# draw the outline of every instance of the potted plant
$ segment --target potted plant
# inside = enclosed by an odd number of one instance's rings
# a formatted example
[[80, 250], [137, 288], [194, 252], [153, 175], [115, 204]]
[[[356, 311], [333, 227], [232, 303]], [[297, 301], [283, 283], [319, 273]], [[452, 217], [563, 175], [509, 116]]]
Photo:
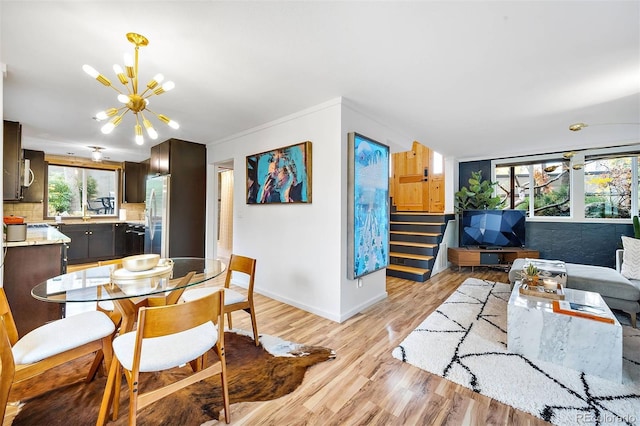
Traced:
[[536, 286], [538, 283], [539, 278], [538, 275], [539, 271], [537, 267], [531, 263], [528, 263], [523, 270], [524, 276], [525, 274], [525, 279], [528, 285]]
[[501, 202], [500, 197], [493, 195], [495, 186], [498, 182], [492, 182], [482, 178], [482, 170], [476, 172], [472, 172], [471, 177], [468, 181], [469, 187], [464, 186], [457, 192], [455, 193], [455, 197], [458, 211], [466, 210], [495, 209]]

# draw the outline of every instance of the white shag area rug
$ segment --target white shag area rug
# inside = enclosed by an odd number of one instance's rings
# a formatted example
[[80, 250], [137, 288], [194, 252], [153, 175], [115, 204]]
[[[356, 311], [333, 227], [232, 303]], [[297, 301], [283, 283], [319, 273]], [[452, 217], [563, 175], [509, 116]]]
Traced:
[[512, 353], [507, 350], [507, 305], [511, 292], [509, 285], [469, 278], [393, 350], [393, 357], [464, 386], [489, 397], [557, 425], [640, 425], [640, 330], [623, 325], [623, 383], [618, 383], [553, 364]]

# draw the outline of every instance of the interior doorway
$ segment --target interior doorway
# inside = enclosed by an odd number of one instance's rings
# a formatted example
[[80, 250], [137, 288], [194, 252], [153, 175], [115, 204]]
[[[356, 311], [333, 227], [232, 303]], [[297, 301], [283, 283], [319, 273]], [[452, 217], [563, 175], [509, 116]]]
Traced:
[[218, 177], [218, 214], [217, 233], [218, 237], [217, 244], [217, 257], [224, 261], [228, 261], [233, 250], [233, 193], [234, 183], [233, 162], [220, 164], [217, 169]]

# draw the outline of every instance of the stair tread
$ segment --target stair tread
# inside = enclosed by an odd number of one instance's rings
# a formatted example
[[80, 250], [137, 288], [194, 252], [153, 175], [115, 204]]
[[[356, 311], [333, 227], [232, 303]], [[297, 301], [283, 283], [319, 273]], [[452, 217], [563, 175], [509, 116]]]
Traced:
[[410, 253], [390, 252], [389, 255], [391, 257], [396, 257], [412, 259], [419, 260], [426, 260], [426, 261], [434, 259], [434, 256], [415, 254]]
[[390, 245], [396, 245], [412, 247], [433, 248], [437, 247], [437, 244], [423, 243], [410, 242], [398, 241], [390, 241]]
[[433, 216], [442, 216], [445, 214], [443, 213], [424, 212], [422, 211], [395, 211], [390, 213], [393, 214], [412, 215]]
[[394, 264], [387, 266], [387, 269], [403, 272], [418, 274], [423, 275], [429, 272], [429, 269], [420, 268], [401, 265], [392, 265]]
[[433, 237], [437, 237], [443, 235], [440, 233], [418, 232], [406, 231], [392, 231], [394, 230], [390, 231], [391, 234], [406, 235], [427, 236]]
[[423, 225], [440, 226], [444, 226], [445, 224], [446, 223], [438, 222], [422, 222], [402, 221], [390, 221], [391, 225], [395, 224], [400, 225]]

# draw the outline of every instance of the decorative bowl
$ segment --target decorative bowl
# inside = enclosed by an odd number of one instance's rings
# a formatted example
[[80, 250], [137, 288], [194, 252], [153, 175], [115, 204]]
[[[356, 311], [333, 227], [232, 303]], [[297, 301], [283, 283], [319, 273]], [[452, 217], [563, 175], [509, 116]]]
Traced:
[[137, 255], [126, 257], [122, 259], [122, 266], [127, 270], [135, 272], [142, 271], [150, 270], [157, 266], [160, 259], [159, 254], [144, 254], [140, 255]]

